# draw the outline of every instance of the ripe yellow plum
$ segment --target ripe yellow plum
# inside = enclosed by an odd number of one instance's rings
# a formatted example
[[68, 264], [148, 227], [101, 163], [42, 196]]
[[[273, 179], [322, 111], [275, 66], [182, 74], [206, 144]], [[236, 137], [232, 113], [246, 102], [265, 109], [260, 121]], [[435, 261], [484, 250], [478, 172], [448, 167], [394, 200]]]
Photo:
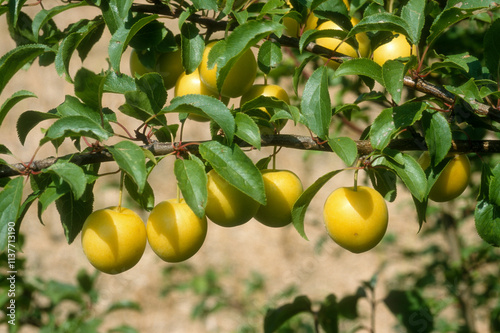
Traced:
[[108, 274], [117, 274], [125, 271], [136, 265], [142, 256], [144, 252], [146, 244], [146, 229], [143, 221], [135, 212], [127, 208], [121, 207], [110, 207], [98, 210], [89, 215], [82, 228], [81, 237], [81, 241], [83, 250], [90, 263], [96, 268], [101, 271]]
[[340, 246], [354, 253], [359, 253], [367, 251], [376, 246], [382, 239], [385, 234], [388, 223], [388, 210], [384, 198], [375, 190], [371, 188], [358, 185], [357, 189], [350, 187], [341, 187], [332, 192], [327, 199], [324, 206], [324, 222], [329, 235]]

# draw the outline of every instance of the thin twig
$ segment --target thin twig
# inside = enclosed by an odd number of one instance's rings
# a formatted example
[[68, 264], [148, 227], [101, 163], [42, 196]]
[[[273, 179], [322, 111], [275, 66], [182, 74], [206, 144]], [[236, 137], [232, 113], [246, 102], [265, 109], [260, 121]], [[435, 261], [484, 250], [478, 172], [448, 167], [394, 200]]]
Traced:
[[[279, 135], [262, 136], [262, 147], [272, 147], [276, 146], [280, 147], [303, 150], [310, 150], [330, 152], [333, 151], [327, 143], [320, 144], [312, 136], [285, 135], [281, 134]], [[491, 153], [500, 153], [500, 140], [457, 140], [452, 143], [451, 152], [476, 153], [484, 154]], [[98, 152], [91, 152], [87, 151], [68, 155], [60, 157], [78, 165], [86, 165], [113, 161], [113, 156], [105, 149]], [[387, 147], [402, 151], [421, 151], [426, 149], [424, 144], [420, 141], [416, 139], [393, 139]], [[162, 156], [174, 153], [177, 147], [171, 143], [165, 143], [155, 142], [141, 147], [148, 150], [156, 156]], [[15, 176], [23, 174], [27, 168], [25, 164], [21, 163], [6, 165], [0, 165], [0, 178]], [[58, 158], [52, 157], [34, 161], [28, 166], [31, 171], [41, 171], [46, 168], [57, 162]], [[369, 140], [360, 140], [356, 142], [359, 155], [366, 155], [375, 152]], [[196, 142], [196, 144], [189, 144], [192, 142], [183, 142], [183, 146], [188, 153], [198, 154], [198, 146], [204, 142]], [[251, 147], [244, 142], [239, 142], [240, 147]]]

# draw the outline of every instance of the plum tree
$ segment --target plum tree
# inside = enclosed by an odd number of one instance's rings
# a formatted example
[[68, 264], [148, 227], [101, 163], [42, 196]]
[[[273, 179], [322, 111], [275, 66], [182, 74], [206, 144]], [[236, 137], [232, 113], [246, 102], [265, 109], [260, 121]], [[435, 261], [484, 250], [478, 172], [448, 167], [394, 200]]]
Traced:
[[[470, 192], [478, 200], [464, 213], [474, 220], [476, 231], [485, 244], [500, 247], [500, 210], [498, 153], [500, 149], [500, 53], [497, 46], [500, 27], [499, 1], [439, 2], [422, 0], [344, 3], [340, 1], [185, 1], [149, 2], [109, 0], [70, 1], [51, 4], [13, 0], [0, 3], [0, 15], [5, 17], [13, 47], [0, 58], [0, 93], [4, 94], [18, 82], [28, 82], [30, 73], [20, 69], [50, 69], [72, 88], [62, 90], [43, 93], [36, 97], [51, 105], [37, 111], [21, 102], [36, 95], [23, 87], [3, 97], [0, 107], [0, 143], [0, 234], [16, 233], [31, 222], [24, 219], [30, 207], [35, 207], [40, 221], [48, 207], [56, 206], [68, 245], [86, 231], [85, 220], [92, 215], [103, 194], [95, 188], [96, 181], [113, 177], [99, 169], [103, 164], [112, 165], [122, 175], [121, 188], [141, 210], [149, 212], [155, 207], [155, 184], [151, 184], [150, 175], [162, 158], [175, 160], [173, 170], [161, 169], [162, 174], [173, 173], [184, 204], [200, 222], [207, 219], [231, 227], [262, 217], [266, 205], [273, 206], [273, 196], [266, 187], [264, 169], [274, 169], [284, 150], [297, 153], [296, 161], [310, 156], [304, 150], [337, 156], [341, 165], [313, 179], [299, 196], [285, 203], [295, 230], [306, 240], [306, 225], [314, 225], [306, 211], [329, 181], [348, 169], [367, 175], [367, 184], [383, 198], [378, 207], [398, 200], [401, 192], [409, 194], [415, 214], [415, 224], [408, 223], [405, 228], [425, 229], [428, 216], [435, 211], [433, 185], [441, 187], [439, 178], [451, 153], [470, 158]], [[202, 90], [172, 91], [173, 81], [196, 74], [211, 93]], [[187, 114], [208, 120], [209, 125], [201, 124], [204, 141], [185, 132]], [[350, 248], [355, 252], [384, 250], [376, 245], [384, 228], [380, 227], [363, 246]], [[285, 94], [259, 92], [243, 102], [236, 99], [251, 92], [252, 86], [281, 87]], [[105, 44], [102, 68], [93, 68], [86, 59]], [[28, 161], [18, 161], [19, 145], [36, 146]], [[421, 151], [429, 151], [430, 168], [422, 167], [417, 160]], [[461, 301], [464, 319], [473, 309], [471, 298]], [[14, 119], [19, 142], [13, 143], [7, 128]], [[403, 43], [405, 53], [385, 49], [395, 42]], [[315, 315], [316, 326], [327, 325], [322, 310]], [[0, 250], [6, 252], [9, 238], [0, 238]], [[70, 23], [64, 15], [70, 11], [79, 18]], [[123, 60], [130, 54], [130, 71], [123, 68]], [[272, 130], [267, 132], [260, 121], [264, 118]], [[308, 305], [297, 299], [300, 312]], [[467, 324], [467, 331], [477, 331], [472, 324]], [[395, 33], [399, 37], [384, 45]], [[338, 308], [330, 298], [329, 308]], [[456, 270], [466, 273], [468, 265]], [[70, 146], [67, 156], [60, 152]], [[425, 233], [415, 233], [415, 237], [425, 237]], [[405, 56], [405, 62], [393, 58]]]

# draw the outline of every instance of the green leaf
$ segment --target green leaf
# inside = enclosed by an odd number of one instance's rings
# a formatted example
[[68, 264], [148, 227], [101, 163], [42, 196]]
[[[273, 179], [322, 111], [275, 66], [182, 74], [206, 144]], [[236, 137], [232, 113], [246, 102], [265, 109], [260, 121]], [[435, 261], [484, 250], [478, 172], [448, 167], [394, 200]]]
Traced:
[[185, 70], [186, 74], [190, 74], [194, 72], [198, 67], [202, 60], [205, 43], [203, 38], [199, 30], [194, 23], [187, 22], [182, 25], [181, 32], [181, 44], [182, 64]]
[[434, 318], [425, 300], [417, 290], [391, 290], [384, 299], [384, 302], [387, 307], [395, 316], [406, 329], [410, 332], [414, 332], [416, 327], [415, 323], [419, 323], [418, 328], [418, 332], [426, 333], [429, 332], [433, 332], [434, 322]]
[[389, 144], [394, 135], [403, 129], [412, 125], [422, 117], [422, 112], [427, 108], [427, 104], [422, 102], [410, 102], [396, 107], [385, 109], [376, 117], [370, 129], [370, 137], [372, 146], [376, 149], [382, 150]]
[[370, 138], [371, 144], [373, 148], [381, 150], [385, 148], [389, 143], [391, 141], [392, 137], [396, 130], [392, 114], [393, 114], [393, 108], [389, 108], [383, 110], [375, 119], [370, 129]]
[[310, 61], [318, 57], [317, 55], [310, 55], [302, 61], [300, 65], [296, 68], [295, 68], [293, 76], [293, 86], [295, 94], [298, 95], [298, 87], [300, 82], [300, 78], [303, 78], [302, 73], [304, 69]]
[[[36, 38], [32, 34], [31, 28], [32, 22], [32, 17], [23, 11], [20, 11], [18, 16], [17, 25], [10, 25], [6, 30], [6, 34], [9, 34], [13, 41], [15, 41], [16, 45], [25, 45], [32, 44], [36, 43]], [[47, 31], [45, 31], [46, 34], [59, 33], [59, 31], [56, 26], [54, 22], [50, 22], [50, 27], [47, 27]], [[7, 21], [10, 21], [10, 14], [7, 18]], [[0, 10], [6, 7], [2, 6], [1, 5]], [[48, 54], [47, 58], [51, 58]]]
[[87, 181], [84, 171], [80, 167], [75, 164], [66, 161], [60, 160], [54, 164], [43, 170], [44, 173], [48, 173], [53, 174], [61, 179], [69, 185], [73, 193], [75, 199], [78, 200], [82, 196], [86, 189]]
[[187, 95], [176, 97], [172, 100], [169, 106], [163, 109], [161, 113], [176, 112], [182, 112], [193, 113], [210, 118], [223, 130], [229, 142], [231, 143], [234, 137], [235, 129], [235, 121], [230, 111], [224, 103], [214, 97], [203, 95], [194, 94], [192, 95]]
[[82, 268], [78, 271], [77, 275], [77, 279], [79, 287], [87, 294], [94, 290], [95, 286], [96, 278], [98, 274], [96, 270], [93, 274], [89, 274], [84, 268]]
[[166, 126], [156, 129], [155, 128], [154, 134], [159, 142], [170, 142], [174, 141], [177, 132], [179, 128], [179, 124], [171, 124], [173, 125]]
[[422, 202], [427, 193], [427, 179], [424, 172], [416, 160], [408, 154], [386, 148], [383, 152], [385, 157], [377, 160], [380, 164], [385, 166], [392, 170], [394, 170], [400, 179], [401, 179], [412, 195]]
[[491, 311], [489, 315], [489, 328], [490, 326], [492, 332], [496, 332], [500, 331], [500, 304], [497, 303], [497, 304]]
[[496, 247], [500, 247], [500, 206], [492, 203], [486, 200], [480, 200], [475, 209], [474, 215], [476, 228], [478, 233], [481, 238], [489, 244]]
[[12, 152], [4, 145], [2, 144], [0, 144], [0, 154], [3, 154], [13, 156]]
[[[344, 15], [348, 15], [348, 10], [343, 2], [344, 1], [333, 1], [313, 0], [308, 0], [302, 4], [306, 4], [307, 8], [311, 9], [311, 11], [323, 13], [333, 12], [337, 12]], [[351, 5], [354, 6], [354, 3]]]
[[217, 65], [217, 85], [219, 92], [221, 89], [224, 81], [230, 70], [242, 54], [259, 41], [271, 34], [282, 30], [284, 26], [276, 22], [270, 21], [258, 21], [252, 20], [236, 27], [230, 35], [224, 40], [220, 41], [210, 50], [208, 67], [211, 68], [215, 63], [210, 55], [210, 54], [216, 50], [218, 55], [221, 56], [216, 58]]
[[375, 31], [389, 31], [395, 33], [400, 33], [406, 36], [410, 37], [412, 44], [416, 44], [418, 41], [412, 32], [414, 30], [409, 26], [409, 22], [402, 18], [392, 14], [385, 12], [375, 14], [363, 17], [361, 21], [353, 27], [353, 29], [349, 32], [348, 37], [350, 38], [357, 34], [362, 32]]
[[27, 136], [32, 129], [41, 122], [45, 120], [52, 119], [57, 119], [61, 117], [56, 114], [48, 112], [30, 111], [26, 111], [19, 116], [16, 126], [18, 135], [20, 142], [24, 145]]
[[399, 61], [395, 60], [389, 60], [384, 63], [382, 67], [382, 71], [383, 83], [387, 90], [391, 95], [395, 103], [398, 104], [401, 100], [403, 90], [404, 82], [404, 78], [406, 71], [405, 64]]
[[441, 59], [441, 61], [438, 61], [431, 64], [429, 71], [435, 71], [442, 68], [446, 71], [453, 68], [465, 72], [463, 73], [468, 73], [472, 62], [477, 62], [478, 60], [477, 58], [472, 56], [467, 52], [458, 54], [450, 55], [436, 55], [437, 58]]
[[113, 146], [108, 146], [107, 148], [122, 171], [126, 173], [135, 183], [138, 187], [138, 192], [142, 194], [146, 185], [147, 177], [146, 161], [144, 153], [138, 145], [129, 141], [121, 141]]
[[182, 26], [190, 16], [196, 12], [196, 8], [193, 6], [187, 5], [184, 9], [179, 16], [178, 20], [178, 24], [179, 30], [180, 30]]
[[122, 113], [145, 122], [149, 120], [154, 114], [153, 108], [150, 100], [148, 96], [145, 92], [137, 90], [135, 91], [129, 91], [124, 93], [126, 103], [120, 106], [119, 109]]
[[84, 116], [68, 116], [60, 119], [50, 126], [46, 133], [46, 139], [51, 140], [55, 140], [70, 137], [74, 137], [85, 136], [93, 138], [100, 141], [105, 141], [113, 134], [104, 129], [97, 123], [91, 119]]
[[456, 0], [451, 0], [446, 3], [446, 7], [434, 20], [430, 28], [430, 33], [427, 39], [427, 44], [429, 45], [433, 44], [442, 33], [449, 29], [449, 27], [462, 20], [477, 14], [487, 11], [489, 6], [493, 1], [475, 0], [464, 1]]
[[162, 77], [156, 73], [149, 73], [142, 76], [138, 79], [136, 79], [136, 85], [138, 90], [145, 93], [149, 102], [151, 109], [152, 114], [158, 114], [165, 104], [167, 99], [167, 95]]
[[174, 164], [174, 171], [179, 187], [186, 202], [193, 211], [199, 218], [203, 218], [205, 215], [205, 209], [208, 195], [207, 188], [207, 177], [204, 164], [200, 159], [193, 155], [190, 155], [190, 160], [177, 159]]
[[278, 43], [268, 40], [266, 40], [261, 46], [258, 53], [257, 62], [259, 69], [264, 73], [268, 75], [272, 68], [277, 67], [281, 62], [283, 57], [280, 45]]
[[286, 322], [299, 313], [308, 312], [312, 314], [312, 304], [307, 296], [297, 296], [292, 303], [285, 304], [275, 309], [269, 309], [266, 313], [264, 320], [264, 333], [271, 333], [275, 332]]
[[57, 51], [55, 59], [55, 66], [57, 73], [61, 76], [64, 74], [68, 80], [71, 80], [71, 76], [69, 72], [70, 62], [72, 58], [74, 51], [78, 49], [81, 43], [88, 37], [93, 35], [96, 31], [100, 31], [103, 27], [102, 22], [96, 21], [88, 21], [88, 23], [80, 28], [76, 31], [71, 33], [62, 40]]
[[66, 300], [70, 301], [83, 302], [81, 292], [78, 287], [72, 284], [62, 282], [54, 280], [51, 280], [43, 284], [42, 294], [46, 296], [50, 300], [51, 304], [58, 304]]
[[422, 227], [424, 222], [426, 222], [426, 216], [427, 210], [428, 200], [426, 199], [422, 201], [418, 200], [415, 196], [412, 195], [412, 199], [414, 203], [414, 205], [416, 209], [419, 225], [419, 231], [420, 231]]
[[263, 18], [268, 15], [279, 14], [284, 14], [290, 11], [286, 8], [282, 8], [284, 3], [283, 0], [270, 0], [266, 2], [265, 3], [260, 10], [259, 16], [256, 18], [259, 19], [259, 20]]
[[69, 9], [89, 5], [84, 1], [80, 2], [76, 2], [54, 7], [49, 9], [41, 9], [35, 16], [33, 20], [32, 27], [33, 36], [36, 38], [38, 43], [40, 35], [40, 30], [53, 18], [57, 15], [60, 14]]
[[383, 85], [384, 83], [382, 72], [382, 67], [373, 61], [369, 59], [365, 58], [355, 58], [346, 61], [341, 64], [334, 73], [334, 77], [339, 77], [349, 75], [356, 75], [365, 76], [370, 78], [378, 82]]
[[[329, 294], [321, 304], [320, 308], [318, 312], [318, 321], [321, 327], [327, 333], [339, 333], [339, 311], [345, 310], [346, 304], [338, 303], [335, 295]], [[342, 302], [345, 298], [340, 301]]]
[[267, 156], [261, 159], [255, 164], [258, 169], [260, 170], [264, 170], [269, 168], [269, 164], [272, 160], [272, 158], [271, 156]]
[[441, 160], [440, 162], [434, 163], [434, 160], [431, 158], [430, 164], [428, 168], [424, 169], [427, 176], [427, 187], [426, 196], [428, 195], [432, 188], [434, 184], [437, 180], [442, 172], [446, 167], [451, 160], [451, 157], [449, 157]]
[[16, 236], [19, 236], [19, 231], [21, 223], [23, 220], [26, 214], [34, 201], [38, 199], [40, 193], [36, 193], [34, 192], [28, 195], [28, 196], [21, 205], [17, 220], [16, 227]]
[[477, 101], [483, 102], [482, 101], [481, 95], [477, 86], [474, 79], [472, 78], [465, 83], [457, 87], [447, 85], [443, 86], [449, 91], [465, 101], [467, 103], [473, 108], [477, 108], [478, 106], [476, 102]]
[[498, 42], [498, 36], [500, 36], [500, 18], [497, 18], [491, 25], [484, 35], [484, 39], [483, 43], [485, 47], [484, 48], [484, 54], [486, 66], [493, 77], [498, 81], [500, 80], [500, 46]]
[[101, 123], [101, 117], [98, 109], [94, 109], [84, 104], [77, 98], [71, 95], [67, 95], [64, 102], [59, 105], [56, 109], [58, 115], [62, 118], [70, 116], [81, 116], [89, 119], [97, 123]]
[[138, 330], [131, 326], [124, 324], [121, 325], [113, 328], [108, 332], [111, 333], [140, 333]]
[[[270, 109], [276, 109], [285, 110], [290, 116], [290, 106], [286, 102], [275, 97], [261, 95], [257, 97], [245, 102], [241, 107], [241, 112], [248, 112], [248, 110], [265, 108], [269, 110]], [[258, 110], [261, 111], [263, 110]]]
[[22, 68], [28, 63], [32, 61], [37, 57], [47, 52], [53, 51], [45, 45], [39, 44], [30, 44], [26, 45], [19, 46], [3, 55], [0, 59], [0, 95], [3, 90], [12, 77]]
[[427, 109], [428, 105], [423, 102], [411, 102], [398, 106], [394, 107], [392, 112], [393, 112], [394, 125], [396, 126], [396, 130], [399, 131], [413, 125], [422, 118], [423, 111]]
[[233, 145], [230, 147], [222, 144], [216, 141], [208, 141], [200, 145], [199, 150], [202, 157], [209, 162], [218, 174], [232, 185], [261, 204], [266, 205], [266, 200], [263, 178], [259, 170], [248, 156], [243, 152], [239, 146]]
[[119, 300], [121, 301], [114, 302], [106, 309], [106, 313], [110, 313], [119, 310], [131, 310], [140, 311], [141, 307], [139, 303], [127, 300]]
[[93, 194], [93, 184], [89, 184], [83, 196], [77, 200], [73, 197], [73, 192], [68, 192], [56, 200], [56, 206], [61, 218], [61, 221], [68, 244], [72, 243], [81, 230], [86, 219], [93, 211], [93, 203], [94, 199]]
[[25, 90], [21, 90], [16, 92], [4, 102], [0, 108], [0, 127], [5, 117], [12, 108], [19, 102], [27, 98], [34, 97], [38, 97], [33, 93]]
[[0, 252], [4, 252], [10, 240], [9, 235], [12, 235], [13, 229], [20, 213], [22, 200], [24, 179], [24, 178], [20, 176], [11, 179], [0, 193]]
[[148, 182], [146, 182], [142, 193], [139, 193], [137, 184], [126, 174], [124, 181], [125, 188], [126, 188], [128, 193], [133, 200], [138, 203], [141, 207], [147, 211], [151, 211], [154, 207], [155, 201], [154, 192], [152, 188]]
[[75, 95], [83, 101], [87, 105], [97, 110], [102, 110], [102, 103], [103, 89], [106, 78], [104, 75], [100, 75], [96, 74], [89, 70], [85, 68], [81, 68], [76, 74], [74, 79], [74, 83]]
[[195, 7], [199, 10], [204, 10], [202, 9], [217, 11], [218, 9], [217, 1], [213, 0], [194, 0], [192, 1]]
[[158, 18], [158, 15], [149, 15], [136, 21], [130, 28], [123, 25], [118, 28], [113, 34], [110, 41], [108, 49], [109, 58], [111, 66], [116, 72], [120, 73], [120, 69], [121, 57], [127, 46], [136, 33], [138, 33], [144, 26]]
[[357, 158], [358, 154], [357, 145], [355, 141], [350, 138], [346, 137], [338, 137], [336, 138], [329, 138], [328, 143], [332, 149], [342, 160], [347, 166], [353, 165]]
[[[134, 49], [141, 51], [144, 51], [153, 57], [152, 62], [149, 63], [150, 66], [145, 67], [155, 68], [155, 56], [159, 55], [158, 53], [173, 51], [173, 49], [163, 49], [163, 43], [168, 44], [164, 47], [175, 46], [174, 49], [177, 49], [177, 44], [173, 35], [167, 28], [164, 23], [158, 20], [154, 20], [143, 27], [134, 35], [130, 41], [129, 46]], [[139, 13], [132, 19], [127, 21], [126, 27], [128, 27], [134, 22], [148, 15], [144, 13]], [[140, 56], [141, 61], [145, 59]], [[142, 63], [146, 65], [146, 61]]]
[[392, 170], [388, 170], [384, 168], [367, 168], [367, 171], [373, 186], [387, 201], [392, 202], [395, 200], [397, 193], [396, 174]]
[[315, 70], [306, 83], [303, 92], [301, 104], [301, 111], [307, 122], [307, 127], [320, 138], [325, 139], [328, 137], [330, 123], [332, 116], [332, 111], [330, 97], [328, 87], [328, 70], [324, 65]]
[[103, 0], [100, 6], [107, 26], [112, 34], [113, 34], [121, 27], [125, 25], [128, 21], [133, 0]]
[[492, 171], [491, 177], [489, 183], [489, 201], [497, 206], [500, 206], [500, 164], [495, 166], [495, 167]]
[[8, 1], [8, 8], [10, 16], [9, 19], [9, 24], [14, 27], [18, 25], [18, 22], [19, 16], [22, 12], [22, 9], [27, 0], [10, 0], [12, 1]]
[[401, 9], [401, 18], [408, 23], [410, 35], [410, 39], [414, 45], [418, 44], [425, 21], [425, 14], [426, 0], [411, 0]]
[[[35, 192], [43, 192], [47, 188], [50, 186], [54, 185], [51, 175], [42, 173], [38, 173], [36, 174], [30, 174], [29, 178], [32, 191]], [[61, 183], [65, 186], [67, 186], [67, 184]]]
[[158, 115], [166, 101], [167, 95], [162, 78], [158, 73], [147, 73], [136, 80], [136, 90], [124, 92], [126, 103], [120, 106], [119, 108], [121, 112], [137, 119], [156, 125], [166, 126], [166, 118], [162, 115]]
[[333, 38], [338, 39], [340, 44], [340, 41], [344, 41], [343, 43], [352, 44], [353, 48], [357, 48], [356, 42], [352, 41], [355, 39], [347, 39], [348, 32], [338, 29], [332, 29], [316, 30], [308, 30], [303, 33], [299, 40], [299, 51], [302, 53], [307, 45], [312, 42], [320, 38]]
[[82, 62], [86, 59], [88, 55], [91, 50], [101, 38], [106, 26], [104, 20], [99, 16], [95, 19], [96, 25], [86, 33], [84, 37], [79, 43], [76, 49], [80, 58]]
[[490, 166], [486, 163], [482, 163], [481, 170], [480, 184], [479, 191], [477, 198], [477, 201], [485, 200], [490, 202], [489, 186], [493, 173]]
[[236, 131], [235, 135], [246, 142], [255, 147], [255, 148], [260, 150], [261, 146], [261, 139], [259, 127], [257, 125], [252, 119], [251, 117], [244, 113], [239, 112], [235, 115]]
[[333, 177], [339, 173], [344, 170], [341, 169], [330, 172], [324, 175], [318, 179], [302, 193], [300, 197], [296, 201], [292, 209], [292, 222], [295, 228], [304, 239], [308, 240], [304, 230], [304, 219], [308, 208], [312, 200], [319, 190]]
[[452, 143], [452, 136], [450, 127], [447, 120], [445, 118], [440, 112], [425, 112], [423, 115], [423, 124], [425, 132], [425, 140], [428, 147], [432, 165], [436, 165], [444, 159], [450, 150]]
[[71, 188], [69, 187], [68, 183], [64, 182], [53, 182], [48, 186], [46, 187], [40, 195], [38, 199], [38, 216], [40, 223], [44, 224], [42, 217], [46, 209], [53, 203], [64, 195], [70, 192]]
[[106, 75], [106, 79], [104, 85], [104, 91], [112, 93], [123, 94], [129, 91], [133, 91], [138, 90], [134, 79], [127, 75], [123, 74], [119, 74], [115, 72], [111, 71]]

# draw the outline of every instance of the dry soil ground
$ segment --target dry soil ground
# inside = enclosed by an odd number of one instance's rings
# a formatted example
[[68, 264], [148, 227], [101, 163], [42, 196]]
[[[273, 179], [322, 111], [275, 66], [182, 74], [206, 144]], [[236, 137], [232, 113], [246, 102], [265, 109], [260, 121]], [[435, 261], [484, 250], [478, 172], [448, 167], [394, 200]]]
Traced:
[[[395, 276], [415, 267], [415, 262], [404, 262], [398, 259], [400, 248], [420, 247], [422, 243], [415, 214], [408, 194], [402, 189], [395, 203], [389, 203], [390, 219], [388, 234], [395, 236], [393, 244], [385, 244], [368, 253], [356, 255], [343, 250], [329, 240], [325, 242], [321, 253], [315, 252], [315, 247], [326, 233], [321, 223], [322, 205], [327, 196], [334, 188], [352, 184], [352, 173], [346, 172], [334, 178], [315, 198], [307, 214], [306, 230], [310, 240], [303, 240], [292, 226], [281, 229], [269, 229], [253, 220], [242, 226], [226, 230], [211, 223], [205, 245], [189, 262], [198, 272], [213, 266], [220, 272], [230, 272], [222, 276], [225, 291], [235, 295], [242, 294], [245, 280], [255, 271], [265, 278], [265, 292], [253, 300], [260, 305], [265, 304], [265, 298], [275, 295], [294, 283], [298, 288], [298, 294], [307, 294], [314, 300], [321, 300], [331, 292], [340, 297], [354, 292], [362, 282], [370, 279], [383, 263], [388, 264], [380, 271], [377, 294], [384, 295], [385, 288]], [[188, 293], [175, 293], [165, 298], [159, 295], [164, 282], [161, 271], [170, 265], [159, 260], [148, 246], [142, 259], [135, 268], [116, 276], [100, 275], [98, 285], [101, 295], [96, 311], [104, 310], [112, 301], [126, 298], [140, 303], [143, 312], [126, 311], [118, 312], [108, 317], [105, 327], [126, 323], [145, 333], [167, 332], [172, 333], [197, 332], [232, 332], [248, 320], [234, 311], [226, 310], [205, 320], [192, 321], [190, 315], [195, 299]], [[73, 282], [78, 269], [94, 270], [83, 254], [78, 237], [70, 246], [66, 243], [57, 212], [53, 206], [43, 214], [45, 225], [39, 224], [35, 204], [26, 216], [21, 229], [26, 238], [23, 256], [27, 259], [26, 275]], [[11, 149], [19, 160], [27, 161], [31, 158], [42, 135], [39, 127], [33, 130], [24, 146], [20, 144], [15, 131], [15, 123], [18, 116], [26, 110], [46, 111], [59, 105], [67, 94], [72, 94], [72, 86], [56, 74], [53, 66], [42, 68], [35, 64], [28, 70], [19, 74], [9, 83], [2, 95], [3, 101], [14, 92], [23, 89], [34, 92], [39, 98], [20, 102], [9, 114], [1, 127], [0, 142]], [[297, 150], [282, 150], [276, 166], [293, 170], [307, 187], [326, 172], [344, 167], [334, 154], [307, 153]], [[150, 179], [158, 202], [176, 196], [176, 185], [172, 170], [174, 158], [165, 158], [152, 173]], [[117, 204], [118, 191], [109, 182], [117, 182], [116, 176], [109, 176], [97, 183], [95, 209]], [[107, 36], [82, 65], [97, 72], [106, 67]], [[376, 332], [390, 332], [396, 320], [382, 303], [377, 309]], [[207, 124], [190, 123], [186, 129], [185, 138], [191, 140], [207, 139]], [[15, 45], [9, 38], [4, 15], [0, 21], [0, 53], [3, 54]], [[59, 19], [61, 28], [80, 15], [90, 18], [96, 15], [96, 11], [78, 9], [63, 16], [64, 23]], [[116, 111], [123, 101], [115, 96], [106, 96], [105, 105]], [[46, 145], [37, 154], [37, 158], [55, 155], [51, 145]], [[368, 303], [361, 301], [360, 312], [367, 324]], [[306, 132], [301, 128], [288, 124], [283, 133]], [[249, 153], [256, 161], [269, 152], [265, 150]], [[73, 75], [82, 64], [76, 57], [71, 67]], [[131, 128], [138, 125], [133, 121], [120, 116], [121, 121]], [[60, 150], [60, 155], [73, 150], [69, 143]], [[129, 49], [123, 59], [123, 68], [127, 68]], [[45, 2], [48, 7], [58, 4], [53, 0]], [[116, 167], [109, 164], [103, 170], [112, 170]], [[147, 212], [142, 212], [142, 218], [147, 219]]]

